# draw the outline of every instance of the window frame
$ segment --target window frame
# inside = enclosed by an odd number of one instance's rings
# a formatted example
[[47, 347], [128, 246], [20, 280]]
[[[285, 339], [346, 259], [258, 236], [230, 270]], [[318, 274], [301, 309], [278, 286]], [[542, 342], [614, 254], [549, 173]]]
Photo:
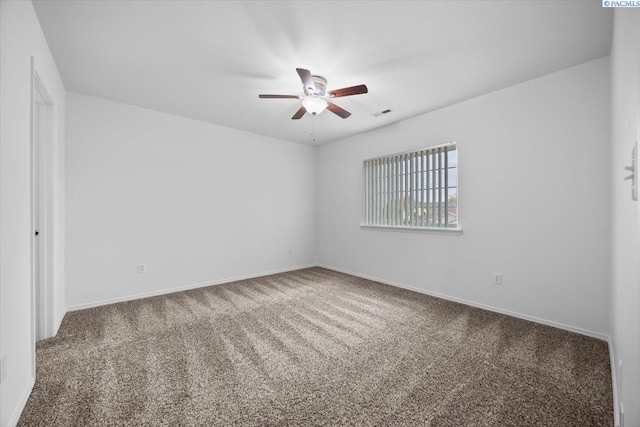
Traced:
[[[462, 227], [460, 221], [460, 210], [459, 199], [460, 176], [459, 172], [460, 168], [459, 145], [457, 141], [451, 141], [445, 143], [416, 149], [369, 158], [362, 161], [362, 202], [360, 228], [385, 231], [395, 231], [457, 235], [462, 234]], [[366, 164], [371, 161], [416, 153], [423, 151], [436, 149], [451, 146], [455, 146], [456, 154], [456, 180], [457, 214], [457, 222], [456, 227], [427, 227], [407, 225], [393, 225], [371, 224], [366, 224], [367, 208], [367, 171]]]

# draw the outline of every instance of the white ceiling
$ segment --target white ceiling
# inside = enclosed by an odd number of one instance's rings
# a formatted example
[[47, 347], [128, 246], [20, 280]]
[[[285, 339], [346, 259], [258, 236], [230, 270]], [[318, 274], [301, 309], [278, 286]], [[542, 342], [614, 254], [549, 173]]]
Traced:
[[[385, 125], [609, 54], [613, 21], [610, 9], [602, 9], [600, 1], [366, 1], [343, 2], [262, 1], [46, 1], [33, 1], [43, 29], [67, 90], [88, 94], [296, 142], [311, 143], [312, 125], [319, 145]], [[301, 104], [296, 99], [258, 99], [258, 94], [301, 94], [303, 86], [294, 68], [306, 68], [328, 79], [329, 90], [365, 83], [370, 93], [334, 100], [353, 115], [345, 120], [327, 111], [313, 119], [308, 113], [300, 120], [290, 120]], [[372, 114], [388, 108], [394, 112], [379, 118]]]

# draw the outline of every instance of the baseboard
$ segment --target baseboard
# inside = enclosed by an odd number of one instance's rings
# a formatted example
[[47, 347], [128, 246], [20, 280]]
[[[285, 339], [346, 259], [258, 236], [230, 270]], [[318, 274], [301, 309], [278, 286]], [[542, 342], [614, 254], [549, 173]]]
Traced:
[[25, 388], [11, 417], [7, 426], [8, 427], [12, 427], [16, 426], [27, 402], [32, 390], [35, 383], [35, 378], [31, 377]]
[[615, 427], [620, 427], [620, 415], [619, 410], [620, 410], [618, 397], [617, 376], [617, 366], [614, 348], [611, 335], [608, 340], [608, 344], [610, 357], [610, 362], [612, 381], [613, 401], [614, 423]]
[[580, 328], [528, 315], [479, 303], [436, 292], [426, 290], [378, 278], [357, 273], [326, 265], [318, 264], [319, 267], [354, 276], [409, 290], [431, 296], [459, 303], [510, 316], [561, 329], [599, 339], [605, 341], [609, 341], [609, 335]]
[[115, 303], [128, 301], [162, 295], [210, 286], [243, 280], [251, 279], [265, 276], [309, 268], [318, 266], [315, 264], [305, 265], [275, 270], [248, 275], [232, 277], [218, 280], [178, 286], [162, 290], [114, 298], [93, 302], [74, 305], [66, 307], [66, 312], [81, 310]]
[[63, 309], [63, 310], [60, 315], [56, 322], [55, 327], [53, 332], [53, 336], [56, 336], [63, 320], [67, 312], [67, 309]]

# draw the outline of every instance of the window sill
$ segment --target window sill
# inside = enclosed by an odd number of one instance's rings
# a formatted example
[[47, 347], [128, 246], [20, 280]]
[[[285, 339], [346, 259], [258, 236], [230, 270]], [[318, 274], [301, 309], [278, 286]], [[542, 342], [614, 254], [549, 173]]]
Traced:
[[455, 235], [461, 235], [463, 230], [460, 228], [435, 228], [419, 227], [397, 226], [373, 225], [369, 225], [361, 224], [359, 228], [368, 229], [372, 229], [386, 231], [400, 231], [407, 232], [430, 233], [436, 234]]

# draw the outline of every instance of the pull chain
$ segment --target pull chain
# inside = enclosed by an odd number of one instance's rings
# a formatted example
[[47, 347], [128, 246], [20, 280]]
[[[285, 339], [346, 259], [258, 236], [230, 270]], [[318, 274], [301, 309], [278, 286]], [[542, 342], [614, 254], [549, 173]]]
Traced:
[[316, 142], [315, 135], [315, 118], [316, 114], [312, 114], [312, 128], [311, 132], [312, 142], [314, 143]]

